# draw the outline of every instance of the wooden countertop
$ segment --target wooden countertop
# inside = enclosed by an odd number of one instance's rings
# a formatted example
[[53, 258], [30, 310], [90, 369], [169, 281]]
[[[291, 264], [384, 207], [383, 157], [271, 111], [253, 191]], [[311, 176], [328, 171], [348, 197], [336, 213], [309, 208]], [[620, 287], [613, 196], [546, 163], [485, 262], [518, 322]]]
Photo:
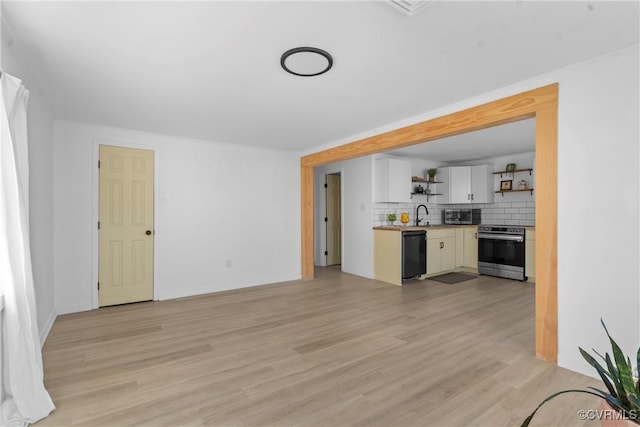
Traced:
[[[419, 231], [432, 229], [463, 228], [477, 228], [479, 225], [458, 225], [449, 224], [445, 225], [419, 226], [377, 226], [372, 228], [375, 230], [400, 231]], [[526, 226], [525, 229], [528, 230], [535, 231], [535, 227]]]
[[431, 229], [466, 228], [477, 228], [477, 225], [452, 225], [448, 224], [446, 225], [418, 226], [381, 226], [373, 227], [374, 230], [401, 231], [427, 231]]

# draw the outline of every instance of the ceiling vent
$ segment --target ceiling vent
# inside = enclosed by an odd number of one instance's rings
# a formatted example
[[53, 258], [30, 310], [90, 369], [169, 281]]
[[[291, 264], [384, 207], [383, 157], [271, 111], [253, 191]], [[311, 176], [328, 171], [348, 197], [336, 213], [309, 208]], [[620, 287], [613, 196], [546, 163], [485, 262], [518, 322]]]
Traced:
[[424, 8], [432, 0], [391, 0], [387, 3], [395, 9], [401, 11], [403, 14], [411, 16], [415, 14]]

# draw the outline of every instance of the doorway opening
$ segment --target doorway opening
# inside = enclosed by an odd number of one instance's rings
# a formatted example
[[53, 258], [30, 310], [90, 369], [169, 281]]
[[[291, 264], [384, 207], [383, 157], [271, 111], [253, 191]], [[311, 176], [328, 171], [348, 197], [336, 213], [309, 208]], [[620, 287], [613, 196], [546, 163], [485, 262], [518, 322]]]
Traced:
[[538, 169], [535, 180], [535, 187], [538, 192], [535, 203], [536, 245], [535, 251], [536, 267], [535, 307], [536, 313], [536, 356], [556, 364], [558, 347], [557, 254], [557, 144], [558, 122], [558, 83], [492, 101], [439, 117], [304, 156], [300, 159], [301, 173], [301, 266], [303, 279], [312, 279], [314, 275], [313, 251], [314, 241], [314, 169], [319, 166], [409, 146], [463, 133], [532, 118], [536, 119], [535, 163]]
[[326, 202], [326, 214], [325, 218], [326, 230], [326, 248], [325, 252], [326, 262], [326, 266], [339, 265], [342, 263], [342, 236], [341, 217], [342, 213], [341, 202], [341, 173], [326, 174], [325, 188]]

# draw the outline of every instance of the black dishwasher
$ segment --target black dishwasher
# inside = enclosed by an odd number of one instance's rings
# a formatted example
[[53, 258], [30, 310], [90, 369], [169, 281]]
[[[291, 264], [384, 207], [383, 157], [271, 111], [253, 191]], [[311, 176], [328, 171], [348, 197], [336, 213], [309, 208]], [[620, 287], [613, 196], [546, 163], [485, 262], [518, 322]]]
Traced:
[[426, 273], [426, 231], [402, 231], [402, 280], [410, 279]]

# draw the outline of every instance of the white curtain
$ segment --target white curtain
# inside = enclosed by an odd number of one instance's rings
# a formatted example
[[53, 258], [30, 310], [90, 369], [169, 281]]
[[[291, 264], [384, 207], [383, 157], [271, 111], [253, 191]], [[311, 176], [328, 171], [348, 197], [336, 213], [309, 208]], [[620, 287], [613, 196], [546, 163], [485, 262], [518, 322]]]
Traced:
[[28, 188], [27, 106], [28, 92], [20, 80], [3, 72], [0, 76], [1, 87], [0, 100], [0, 271], [0, 293], [4, 294], [5, 308], [2, 314], [2, 366], [0, 386], [0, 426], [23, 426], [45, 417], [54, 409], [53, 403], [43, 384], [43, 370], [37, 323], [29, 239]]

